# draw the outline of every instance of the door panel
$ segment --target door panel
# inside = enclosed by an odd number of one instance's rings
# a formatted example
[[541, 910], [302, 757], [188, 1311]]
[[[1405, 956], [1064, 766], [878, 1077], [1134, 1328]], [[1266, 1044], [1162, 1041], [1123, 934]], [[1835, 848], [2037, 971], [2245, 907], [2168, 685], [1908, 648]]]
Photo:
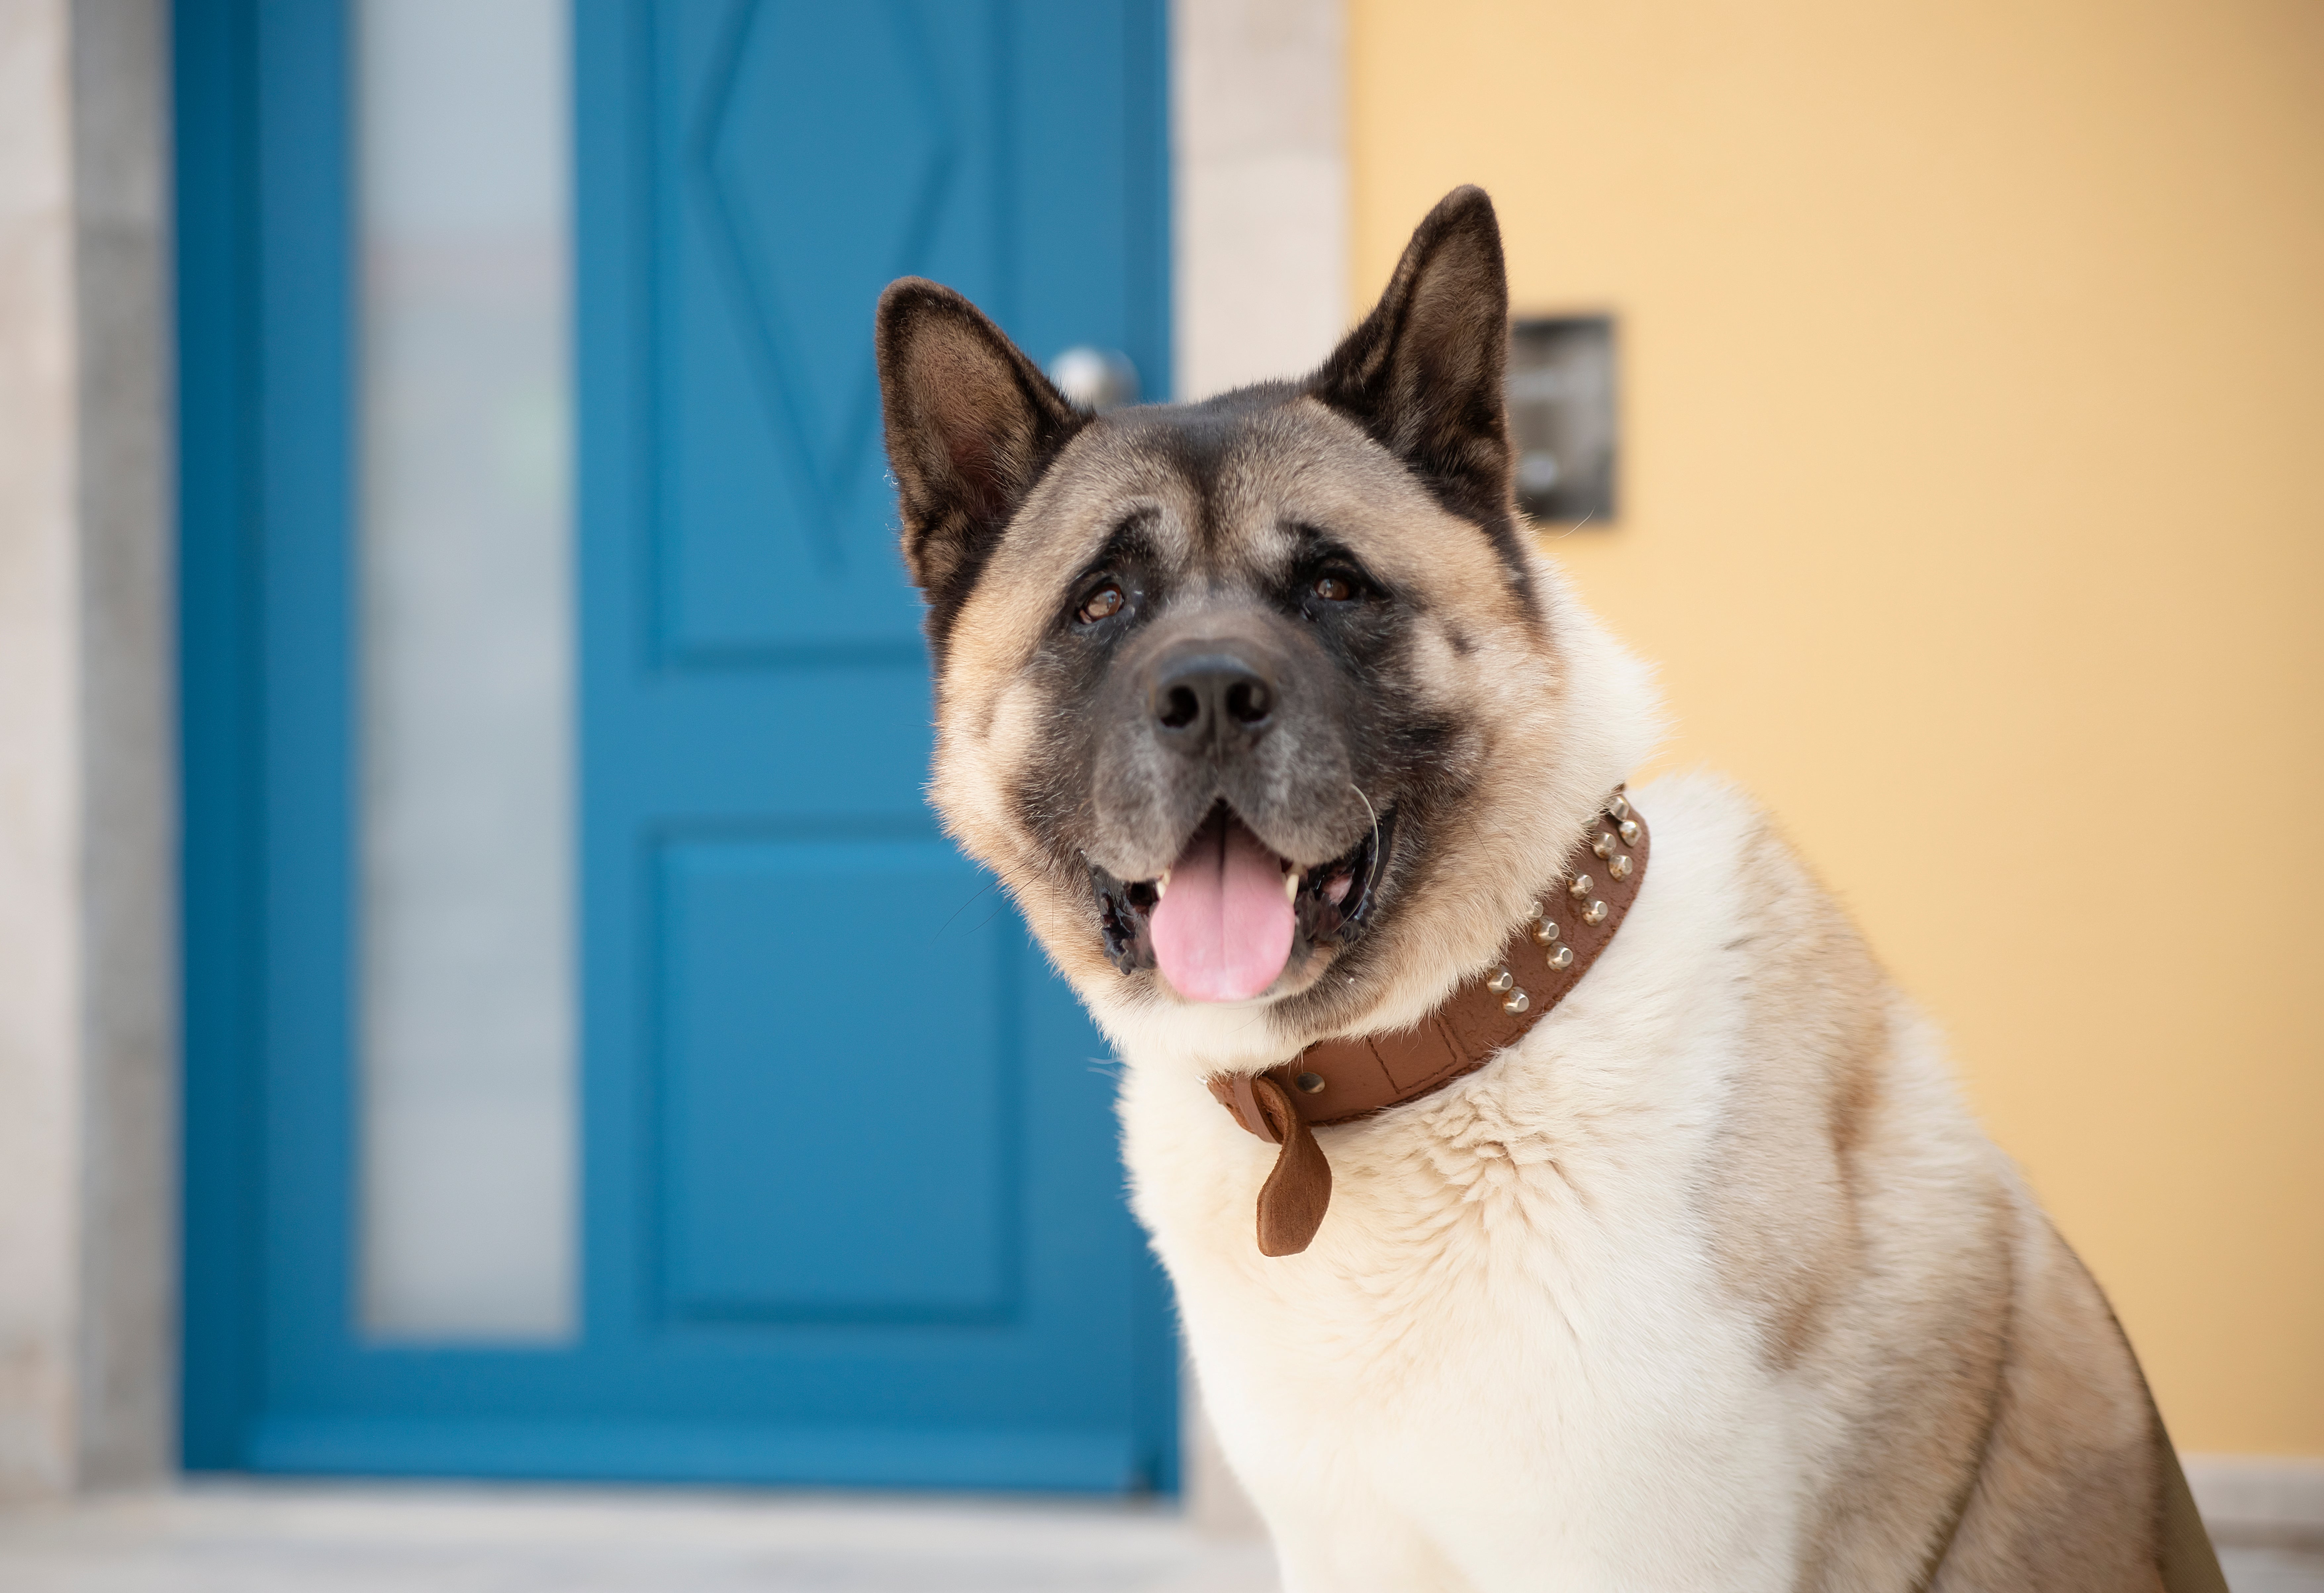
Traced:
[[733, 0], [669, 10], [660, 17], [653, 117], [661, 324], [653, 383], [663, 400], [671, 466], [657, 538], [666, 558], [669, 636], [674, 653], [690, 658], [837, 642], [909, 640], [916, 620], [889, 544], [890, 498], [878, 463], [878, 393], [869, 358], [872, 305], [884, 283], [907, 271], [939, 276], [973, 292], [993, 286], [1001, 199], [994, 107], [1001, 70], [998, 5], [880, 0], [844, 7]]
[[673, 1170], [663, 1244], [672, 1260], [669, 1308], [685, 1317], [730, 1320], [1009, 1322], [1016, 1312], [1015, 1120], [1020, 981], [1016, 930], [989, 907], [961, 908], [930, 955], [899, 960], [888, 952], [903, 903], [972, 903], [980, 877], [946, 842], [926, 838], [880, 838], [827, 831], [816, 838], [692, 840], [669, 846], [660, 857], [664, 1161]]
[[[178, 19], [188, 444], [187, 541], [189, 974], [233, 979], [189, 999], [188, 1465], [197, 1468], [1125, 1489], [1176, 1486], [1175, 1347], [1162, 1282], [1125, 1209], [1102, 1046], [999, 891], [943, 839], [923, 801], [931, 713], [917, 602], [901, 578], [879, 440], [869, 331], [878, 287], [904, 271], [939, 276], [973, 293], [1039, 358], [1084, 341], [1127, 350], [1154, 392], [1167, 391], [1161, 8], [1138, 0], [884, 0], [847, 7], [787, 0], [581, 0], [575, 11], [581, 1225], [578, 1331], [549, 1347], [372, 1340], [358, 1328], [353, 1153], [356, 1135], [352, 747], [354, 347], [348, 320], [346, 18], [324, 0], [184, 0]], [[248, 932], [259, 952], [239, 963], [217, 937]]]

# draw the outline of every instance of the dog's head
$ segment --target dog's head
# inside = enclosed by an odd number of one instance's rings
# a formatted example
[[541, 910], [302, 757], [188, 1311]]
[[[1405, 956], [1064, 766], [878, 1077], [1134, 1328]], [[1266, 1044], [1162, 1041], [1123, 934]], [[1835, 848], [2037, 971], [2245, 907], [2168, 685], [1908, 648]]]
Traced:
[[1500, 942], [1640, 747], [1644, 682], [1565, 594], [1514, 506], [1503, 391], [1508, 299], [1499, 230], [1485, 194], [1464, 188], [1423, 221], [1379, 303], [1315, 374], [1196, 403], [1091, 414], [1075, 409], [991, 323], [956, 292], [911, 278], [891, 285], [879, 308], [878, 356], [908, 570], [927, 597], [939, 718], [933, 796], [956, 838], [1002, 876], [1056, 961], [1115, 1036], [1174, 1045], [1204, 1069], [1275, 1060], [1323, 1034], [1411, 1022]]

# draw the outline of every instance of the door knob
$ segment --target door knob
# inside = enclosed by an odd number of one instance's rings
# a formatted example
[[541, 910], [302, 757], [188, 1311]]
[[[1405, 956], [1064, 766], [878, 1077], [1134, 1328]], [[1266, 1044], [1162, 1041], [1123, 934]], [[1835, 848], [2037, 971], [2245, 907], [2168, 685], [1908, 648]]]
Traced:
[[1137, 402], [1139, 395], [1139, 375], [1133, 363], [1121, 351], [1079, 344], [1065, 350], [1053, 359], [1047, 373], [1061, 393], [1074, 403], [1098, 412]]

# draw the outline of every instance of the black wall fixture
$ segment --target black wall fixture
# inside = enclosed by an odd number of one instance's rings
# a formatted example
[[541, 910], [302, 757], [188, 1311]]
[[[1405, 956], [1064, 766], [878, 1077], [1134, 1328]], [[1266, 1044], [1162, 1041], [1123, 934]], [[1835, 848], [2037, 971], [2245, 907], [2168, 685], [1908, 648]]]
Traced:
[[1618, 451], [1614, 322], [1609, 315], [1519, 319], [1513, 321], [1508, 382], [1512, 439], [1517, 451], [1517, 483], [1520, 505], [1536, 522], [1609, 523], [1615, 518]]

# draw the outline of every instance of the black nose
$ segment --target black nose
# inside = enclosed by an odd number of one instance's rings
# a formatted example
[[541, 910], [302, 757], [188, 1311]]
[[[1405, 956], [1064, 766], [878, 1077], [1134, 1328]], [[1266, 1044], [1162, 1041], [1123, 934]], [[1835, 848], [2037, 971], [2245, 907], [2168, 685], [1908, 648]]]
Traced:
[[1278, 690], [1267, 672], [1233, 651], [1207, 650], [1180, 654], [1157, 670], [1149, 692], [1149, 709], [1165, 739], [1193, 750], [1217, 742], [1247, 741], [1265, 732], [1277, 706]]

